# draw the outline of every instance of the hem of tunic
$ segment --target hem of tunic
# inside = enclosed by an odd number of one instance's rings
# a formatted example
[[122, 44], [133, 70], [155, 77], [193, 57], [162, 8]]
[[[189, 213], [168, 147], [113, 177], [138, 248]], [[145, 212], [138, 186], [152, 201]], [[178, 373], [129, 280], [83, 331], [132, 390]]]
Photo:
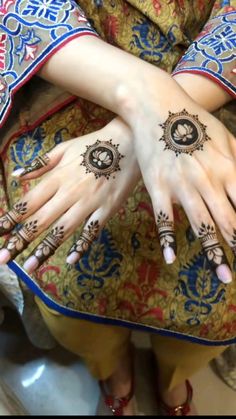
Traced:
[[50, 309], [54, 310], [60, 314], [66, 316], [83, 320], [91, 321], [95, 323], [100, 324], [125, 327], [133, 330], [159, 334], [163, 336], [185, 340], [194, 343], [210, 346], [225, 346], [236, 343], [236, 337], [223, 340], [212, 340], [205, 338], [185, 334], [181, 332], [174, 331], [149, 325], [140, 324], [129, 320], [119, 319], [112, 317], [108, 317], [97, 314], [82, 312], [60, 304], [54, 300], [42, 290], [36, 281], [32, 278], [20, 267], [18, 263], [14, 261], [7, 262], [7, 266], [26, 284], [35, 295], [41, 299], [43, 303], [47, 305]]

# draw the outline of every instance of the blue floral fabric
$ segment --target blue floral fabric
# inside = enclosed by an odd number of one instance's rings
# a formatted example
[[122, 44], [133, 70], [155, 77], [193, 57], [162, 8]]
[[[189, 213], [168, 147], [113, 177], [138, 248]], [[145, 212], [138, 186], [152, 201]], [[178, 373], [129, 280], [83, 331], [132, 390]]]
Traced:
[[0, 0], [0, 127], [2, 126], [11, 108], [13, 94], [37, 72], [42, 64], [61, 46], [66, 42], [76, 37], [83, 35], [95, 35], [95, 32], [85, 17], [81, 9], [76, 2], [65, 0]]

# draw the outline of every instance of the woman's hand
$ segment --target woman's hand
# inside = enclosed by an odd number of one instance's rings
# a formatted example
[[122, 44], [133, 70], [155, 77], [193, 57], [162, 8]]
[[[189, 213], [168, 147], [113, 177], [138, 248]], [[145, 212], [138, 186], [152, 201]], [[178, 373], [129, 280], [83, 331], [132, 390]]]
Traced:
[[18, 230], [9, 236], [0, 253], [0, 264], [5, 263], [14, 258], [42, 233], [51, 226], [50, 232], [44, 239], [33, 251], [23, 267], [30, 273], [36, 269], [86, 220], [81, 237], [69, 251], [67, 263], [75, 263], [88, 248], [93, 240], [95, 240], [106, 221], [117, 211], [131, 192], [139, 178], [140, 174], [133, 151], [133, 143], [130, 130], [118, 117], [104, 128], [94, 133], [63, 143], [56, 147], [46, 155], [36, 158], [32, 164], [24, 169], [17, 170], [13, 175], [17, 176], [24, 180], [34, 179], [44, 174], [43, 178], [34, 189], [27, 193], [21, 201], [15, 204], [11, 210], [0, 219], [0, 235], [10, 234], [16, 226]]
[[165, 87], [161, 90], [155, 90], [155, 85], [149, 88], [146, 84], [145, 93], [137, 100], [138, 94], [130, 100], [129, 94], [123, 99], [130, 121], [129, 121], [134, 137], [134, 143], [136, 154], [144, 181], [152, 201], [155, 216], [163, 249], [168, 249], [170, 259], [175, 257], [176, 249], [174, 234], [174, 224], [172, 204], [177, 203], [182, 206], [189, 220], [195, 234], [200, 240], [208, 260], [218, 276], [225, 284], [233, 280], [224, 251], [217, 238], [216, 225], [218, 226], [225, 240], [235, 253], [236, 247], [236, 172], [235, 168], [236, 148], [235, 139], [219, 121], [200, 107], [179, 87], [173, 82], [173, 87], [169, 92], [169, 96], [163, 94]]

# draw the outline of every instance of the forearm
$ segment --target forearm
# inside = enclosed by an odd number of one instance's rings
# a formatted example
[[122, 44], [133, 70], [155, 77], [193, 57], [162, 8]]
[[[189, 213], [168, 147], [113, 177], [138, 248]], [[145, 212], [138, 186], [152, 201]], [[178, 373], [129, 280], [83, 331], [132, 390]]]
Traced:
[[98, 38], [92, 37], [85, 37], [73, 40], [52, 56], [39, 73], [40, 76], [50, 82], [61, 87], [67, 91], [98, 104], [114, 112], [122, 117], [127, 122], [129, 122], [130, 111], [135, 105], [136, 109], [142, 102], [144, 92], [150, 96], [158, 94], [164, 101], [169, 91], [173, 91], [173, 86], [177, 85], [170, 75], [136, 57], [106, 43]]
[[192, 74], [183, 73], [172, 76], [177, 82], [186, 92], [193, 100], [209, 112], [213, 112], [232, 100], [232, 96], [231, 96], [219, 85], [210, 79], [197, 74]]

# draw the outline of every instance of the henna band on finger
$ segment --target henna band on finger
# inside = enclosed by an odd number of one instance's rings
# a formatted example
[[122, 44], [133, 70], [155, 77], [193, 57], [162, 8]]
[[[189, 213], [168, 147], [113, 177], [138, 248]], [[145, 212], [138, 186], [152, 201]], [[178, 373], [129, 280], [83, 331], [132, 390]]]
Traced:
[[205, 253], [209, 263], [213, 270], [216, 270], [217, 267], [223, 264], [229, 265], [228, 261], [223, 248], [220, 244], [218, 240], [216, 231], [214, 226], [209, 224], [202, 223], [199, 229], [198, 234], [204, 253]]
[[68, 254], [68, 257], [74, 253], [78, 254], [77, 255], [77, 261], [86, 253], [94, 240], [98, 237], [99, 229], [100, 229], [98, 220], [94, 221], [91, 221], [89, 225], [83, 231], [80, 237], [76, 243], [72, 246]]
[[177, 249], [175, 236], [174, 229], [174, 225], [173, 221], [170, 221], [168, 215], [162, 211], [161, 210], [157, 216], [157, 220], [156, 220], [159, 238], [162, 251], [164, 256], [167, 263], [171, 263], [174, 261]]
[[35, 220], [25, 224], [19, 231], [12, 236], [10, 238], [4, 245], [3, 248], [7, 249], [10, 253], [11, 254], [11, 258], [14, 258], [26, 248], [33, 239], [34, 239], [37, 232], [37, 220]]
[[63, 243], [65, 234], [64, 233], [64, 226], [55, 226], [51, 231], [37, 247], [33, 250], [28, 259], [33, 256], [37, 257], [38, 262], [38, 266], [42, 264], [45, 261], [51, 256], [53, 255], [59, 246]]
[[42, 155], [44, 156], [37, 156], [31, 163], [31, 164], [24, 167], [24, 171], [19, 175], [21, 177], [27, 174], [31, 173], [44, 167], [48, 165], [50, 160], [49, 156], [46, 154]]
[[21, 202], [19, 203], [14, 205], [12, 209], [0, 218], [0, 236], [7, 234], [21, 221], [23, 215], [26, 214], [27, 210], [27, 202]]
[[235, 230], [234, 228], [232, 237], [231, 242], [232, 246], [231, 249], [235, 257], [236, 255], [236, 228]]

